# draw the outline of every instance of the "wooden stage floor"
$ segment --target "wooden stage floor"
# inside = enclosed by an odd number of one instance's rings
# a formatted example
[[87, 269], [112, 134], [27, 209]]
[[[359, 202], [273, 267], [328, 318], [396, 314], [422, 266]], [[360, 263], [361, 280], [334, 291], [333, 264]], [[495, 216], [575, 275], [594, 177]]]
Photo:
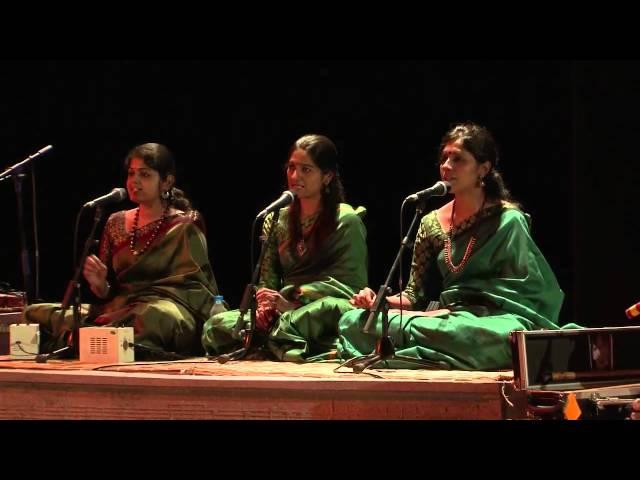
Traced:
[[0, 419], [293, 419], [316, 420], [433, 419], [495, 419], [522, 418], [524, 396], [513, 388], [513, 372], [482, 372], [374, 369], [358, 375], [347, 369], [344, 373], [334, 372], [337, 363], [296, 364], [266, 361], [237, 361], [221, 364], [203, 358], [172, 362], [143, 362], [114, 365], [97, 365], [68, 360], [53, 360], [46, 363], [36, 363], [30, 360], [13, 360], [0, 356]]

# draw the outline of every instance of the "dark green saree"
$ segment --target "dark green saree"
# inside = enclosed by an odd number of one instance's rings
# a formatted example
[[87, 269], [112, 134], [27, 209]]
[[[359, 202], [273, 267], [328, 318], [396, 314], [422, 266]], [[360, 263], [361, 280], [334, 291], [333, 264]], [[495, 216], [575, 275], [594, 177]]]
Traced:
[[[129, 235], [124, 228], [124, 210], [111, 215], [105, 226], [100, 247], [100, 258], [109, 268], [109, 279], [112, 286], [111, 296], [101, 303], [82, 306], [82, 325], [134, 326], [135, 342], [154, 348], [158, 348], [183, 354], [201, 354], [200, 337], [202, 325], [206, 319], [213, 303], [213, 297], [217, 292], [216, 282], [209, 262], [202, 220], [196, 211], [173, 215], [167, 218], [147, 251], [135, 257], [129, 247]], [[40, 323], [46, 350], [59, 347], [72, 324], [72, 313], [69, 309], [62, 319], [60, 304], [33, 304], [24, 311], [27, 320]], [[156, 221], [139, 229], [138, 240], [143, 245], [152, 234]]]
[[[337, 214], [337, 229], [327, 237], [315, 254], [311, 250], [301, 255], [291, 253], [288, 229], [288, 208], [281, 209], [272, 241], [267, 247], [258, 288], [264, 287], [279, 291], [283, 297], [298, 304], [298, 308], [281, 314], [268, 335], [267, 346], [278, 359], [297, 362], [321, 358], [335, 352], [338, 320], [343, 313], [353, 308], [347, 300], [367, 284], [367, 261], [366, 230], [360, 216], [365, 213], [363, 207], [356, 210], [346, 204], [340, 204]], [[240, 343], [230, 335], [239, 315], [238, 309], [216, 315], [208, 320], [203, 331], [203, 346], [211, 354], [225, 353], [238, 347]], [[273, 216], [268, 216], [262, 229], [265, 234], [270, 231]], [[313, 227], [313, 220], [302, 228], [307, 231]], [[244, 320], [248, 323], [249, 312]]]
[[[456, 369], [471, 370], [489, 370], [511, 367], [511, 354], [508, 342], [508, 333], [513, 330], [558, 329], [557, 320], [564, 296], [550, 267], [531, 237], [527, 220], [521, 211], [508, 205], [495, 205], [482, 211], [454, 229], [452, 233], [452, 262], [456, 267], [461, 263], [472, 236], [476, 239], [471, 254], [463, 268], [456, 272], [446, 266], [443, 246], [446, 236], [434, 210], [423, 218], [416, 238], [410, 278], [405, 293], [411, 300], [410, 310], [423, 310], [429, 300], [439, 300], [440, 308], [448, 308], [452, 312], [434, 317], [417, 316], [410, 311], [389, 315], [390, 335], [395, 345], [397, 354], [446, 362]], [[361, 332], [369, 312], [358, 309], [346, 313], [340, 320], [339, 356], [344, 359], [372, 352], [381, 330], [380, 320], [375, 335]], [[412, 368], [412, 364], [392, 360], [386, 366]]]

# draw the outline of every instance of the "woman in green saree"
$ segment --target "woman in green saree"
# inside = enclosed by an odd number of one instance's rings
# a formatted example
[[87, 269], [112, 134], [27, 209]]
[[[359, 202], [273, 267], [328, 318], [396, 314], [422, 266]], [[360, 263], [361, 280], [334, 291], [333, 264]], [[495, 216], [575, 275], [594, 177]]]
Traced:
[[640, 420], [640, 398], [636, 398], [633, 402], [632, 404], [630, 418], [633, 420]]
[[[389, 334], [399, 355], [445, 362], [455, 369], [482, 370], [509, 368], [512, 364], [508, 336], [511, 330], [558, 329], [557, 322], [564, 295], [550, 267], [531, 237], [527, 218], [510, 196], [496, 167], [498, 163], [498, 151], [492, 135], [486, 128], [473, 124], [460, 124], [445, 133], [440, 146], [440, 173], [442, 180], [449, 182], [454, 199], [441, 208], [430, 212], [422, 218], [416, 238], [409, 281], [403, 293], [389, 297]], [[340, 321], [339, 356], [344, 359], [371, 353], [381, 332], [380, 318], [375, 335], [361, 332], [368, 316], [368, 310], [375, 302], [375, 293], [367, 287], [352, 298], [351, 303], [360, 308], [344, 314]], [[391, 359], [386, 366], [408, 368], [416, 365]], [[438, 307], [425, 310], [428, 304], [439, 299]]]
[[[175, 352], [182, 355], [201, 354], [200, 338], [202, 325], [208, 316], [217, 287], [208, 256], [203, 219], [198, 212], [194, 210], [182, 191], [175, 187], [175, 164], [172, 154], [165, 146], [155, 143], [147, 143], [133, 148], [126, 157], [127, 180], [126, 185], [130, 200], [138, 204], [137, 208], [112, 214], [107, 221], [103, 232], [98, 256], [88, 255], [82, 272], [92, 291], [100, 301], [81, 307], [83, 325], [133, 326], [135, 342], [149, 348]], [[35, 304], [25, 309], [25, 317], [28, 321], [41, 323], [41, 343], [45, 352], [64, 345], [72, 324], [72, 313], [69, 309], [62, 318], [60, 304]]]
[[[291, 206], [281, 209], [277, 223], [273, 226], [273, 213], [266, 217], [263, 227], [264, 236], [276, 228], [266, 249], [256, 296], [256, 329], [266, 341], [266, 347], [276, 359], [299, 362], [327, 357], [335, 353], [338, 321], [342, 313], [353, 308], [348, 300], [367, 284], [367, 261], [366, 230], [360, 217], [365, 213], [363, 208], [354, 209], [344, 202], [343, 188], [337, 169], [337, 149], [329, 138], [319, 135], [305, 135], [296, 141], [291, 148], [286, 166], [288, 188], [297, 195]], [[240, 343], [231, 333], [238, 319], [239, 311], [234, 310], [212, 316], [205, 325], [202, 340], [205, 350], [211, 354], [227, 353], [239, 347]]]

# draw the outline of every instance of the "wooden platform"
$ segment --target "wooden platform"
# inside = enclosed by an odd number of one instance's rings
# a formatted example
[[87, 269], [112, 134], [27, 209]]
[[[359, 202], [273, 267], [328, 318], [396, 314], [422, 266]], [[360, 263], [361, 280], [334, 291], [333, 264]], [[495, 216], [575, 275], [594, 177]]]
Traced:
[[99, 365], [59, 360], [41, 364], [26, 360], [6, 361], [7, 357], [0, 357], [0, 419], [340, 419], [492, 419], [519, 418], [523, 399], [513, 388], [511, 372], [478, 372], [380, 369], [361, 374], [335, 372], [336, 363], [303, 364], [263, 361], [241, 361], [222, 364], [204, 359], [194, 359], [189, 361]]

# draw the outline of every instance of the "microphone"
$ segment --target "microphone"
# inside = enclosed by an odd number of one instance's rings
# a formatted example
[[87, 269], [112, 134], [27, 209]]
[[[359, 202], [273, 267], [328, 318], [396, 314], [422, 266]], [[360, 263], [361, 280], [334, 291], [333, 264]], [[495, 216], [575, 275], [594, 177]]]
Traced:
[[640, 315], [640, 302], [638, 302], [625, 310], [626, 315], [628, 319], [632, 319]]
[[16, 172], [20, 173], [20, 169], [30, 161], [49, 151], [53, 149], [53, 145], [47, 145], [28, 157], [24, 160], [10, 167], [6, 170], [0, 174], [0, 181], [5, 180]]
[[48, 145], [39, 150], [34, 154], [29, 157], [30, 158], [34, 158], [47, 152], [54, 148], [53, 147], [52, 145]]
[[429, 198], [433, 196], [443, 196], [449, 193], [451, 186], [449, 182], [445, 181], [438, 181], [431, 187], [420, 191], [406, 197], [405, 201], [414, 201], [423, 200]]
[[122, 201], [126, 198], [127, 192], [125, 188], [114, 188], [110, 193], [97, 198], [84, 204], [83, 208], [101, 207], [108, 204], [115, 203]]
[[289, 190], [285, 190], [280, 197], [280, 198], [273, 202], [267, 207], [258, 214], [257, 219], [265, 217], [269, 213], [286, 206], [290, 204], [294, 201], [295, 197], [295, 193]]

